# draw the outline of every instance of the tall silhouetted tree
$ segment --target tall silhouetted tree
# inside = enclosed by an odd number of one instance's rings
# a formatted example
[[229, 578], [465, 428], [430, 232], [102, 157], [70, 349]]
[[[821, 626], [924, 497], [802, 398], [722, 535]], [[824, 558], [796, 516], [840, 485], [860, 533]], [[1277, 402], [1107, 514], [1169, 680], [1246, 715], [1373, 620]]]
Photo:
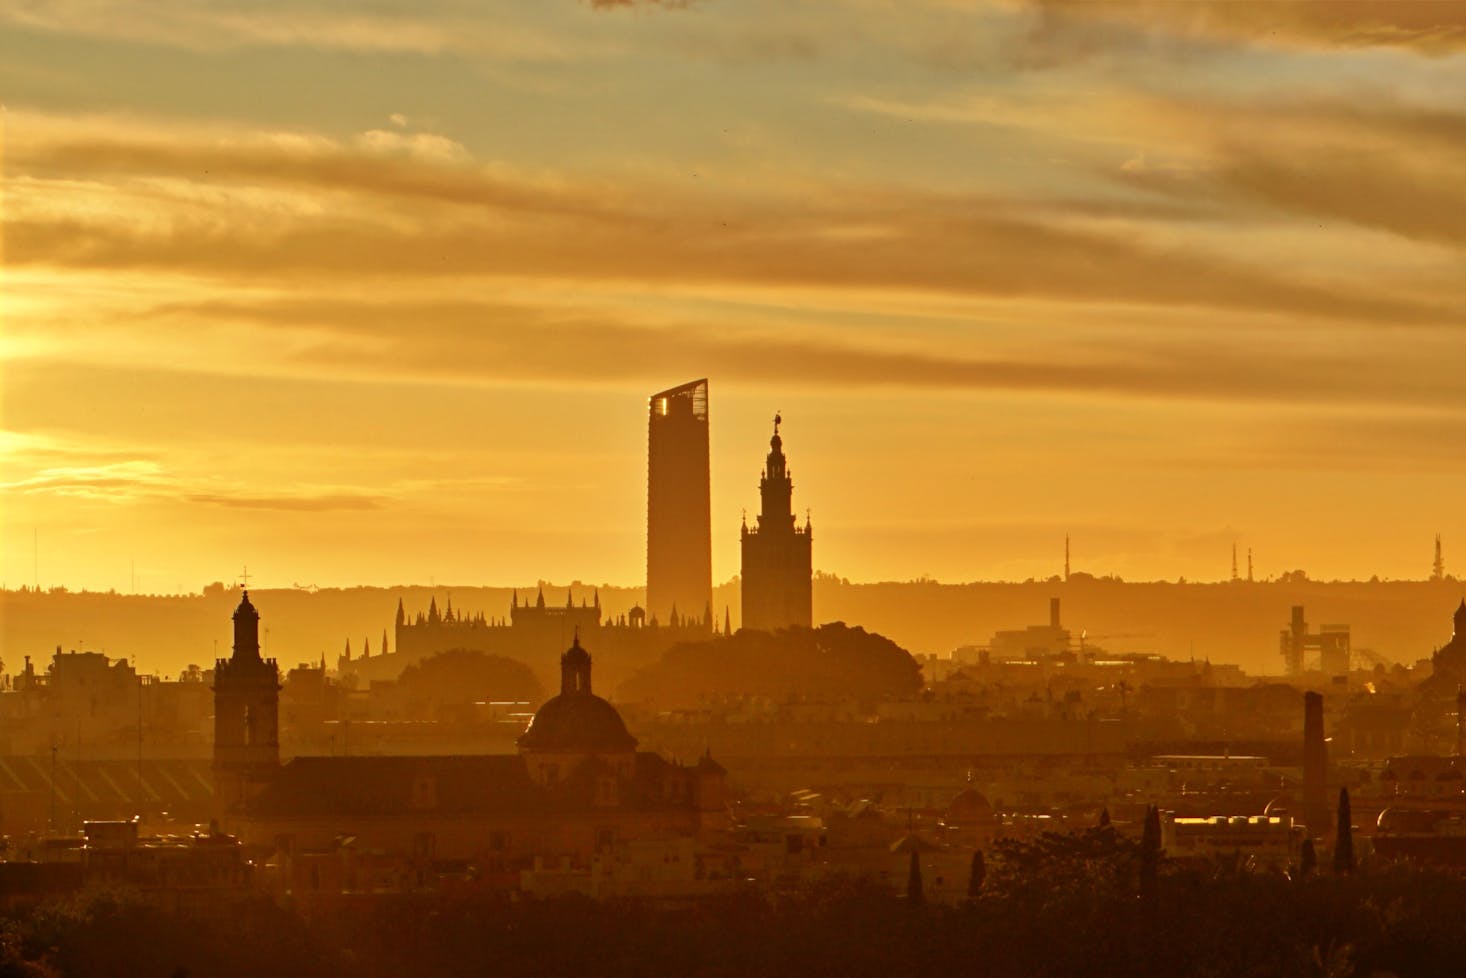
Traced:
[[1337, 833], [1334, 855], [1333, 869], [1336, 874], [1348, 874], [1353, 872], [1355, 865], [1352, 837], [1352, 823], [1350, 799], [1346, 788], [1340, 788], [1337, 813]]
[[1307, 838], [1303, 841], [1300, 853], [1299, 878], [1305, 878], [1315, 871], [1317, 864], [1317, 859], [1315, 847], [1312, 838]]
[[969, 899], [974, 899], [979, 896], [986, 874], [985, 860], [981, 850], [975, 850], [971, 862], [967, 895]]
[[1111, 818], [1107, 807], [1103, 807], [1098, 820], [1098, 828], [1107, 828], [1111, 826]]
[[1147, 809], [1142, 831], [1140, 861], [1140, 896], [1147, 909], [1153, 909], [1158, 901], [1158, 879], [1161, 850], [1161, 832], [1158, 806], [1150, 805]]
[[907, 897], [910, 904], [914, 906], [924, 905], [925, 899], [923, 880], [918, 851], [917, 847], [913, 846], [910, 855]]

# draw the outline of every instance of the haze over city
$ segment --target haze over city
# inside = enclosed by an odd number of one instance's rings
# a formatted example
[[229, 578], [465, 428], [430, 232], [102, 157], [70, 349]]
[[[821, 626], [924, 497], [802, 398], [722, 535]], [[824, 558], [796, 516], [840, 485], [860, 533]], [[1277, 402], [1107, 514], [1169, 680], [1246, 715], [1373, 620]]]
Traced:
[[21, 0], [0, 4], [0, 974], [45, 978], [445, 978], [472, 974], [899, 978], [911, 975], [1422, 978], [1466, 972], [1466, 172], [1466, 0], [421, 0]]

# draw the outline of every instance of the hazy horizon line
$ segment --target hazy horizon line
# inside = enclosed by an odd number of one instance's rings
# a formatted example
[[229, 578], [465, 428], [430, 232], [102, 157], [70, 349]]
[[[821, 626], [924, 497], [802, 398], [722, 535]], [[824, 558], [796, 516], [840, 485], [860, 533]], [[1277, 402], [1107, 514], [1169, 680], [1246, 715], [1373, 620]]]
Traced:
[[[1465, 580], [1448, 573], [1442, 578], [1396, 578], [1374, 575], [1369, 578], [1326, 578], [1277, 576], [1246, 578], [1126, 578], [1120, 576], [1073, 572], [1067, 581], [1058, 575], [1049, 578], [944, 580], [928, 577], [901, 579], [853, 580], [834, 573], [815, 571], [814, 580], [844, 587], [912, 586], [964, 587], [981, 586], [1047, 586], [1096, 583], [1135, 585], [1207, 586], [1232, 585], [1278, 585], [1461, 584]], [[645, 591], [646, 584], [595, 583], [577, 579], [564, 583], [545, 580], [527, 584], [481, 583], [477, 584], [403, 583], [387, 584], [253, 585], [243, 588], [255, 592], [297, 592], [310, 594], [329, 591], [374, 590], [385, 591], [420, 590], [445, 592], [486, 590], [536, 592], [542, 589], [627, 592]], [[24, 584], [13, 588], [0, 582], [0, 594], [76, 594], [134, 597], [203, 597], [214, 584], [222, 584], [226, 593], [239, 590], [243, 587], [239, 582], [214, 581], [195, 591], [127, 591], [111, 588], [105, 590], [61, 584], [38, 587]], [[741, 584], [740, 576], [713, 585], [716, 590]]]

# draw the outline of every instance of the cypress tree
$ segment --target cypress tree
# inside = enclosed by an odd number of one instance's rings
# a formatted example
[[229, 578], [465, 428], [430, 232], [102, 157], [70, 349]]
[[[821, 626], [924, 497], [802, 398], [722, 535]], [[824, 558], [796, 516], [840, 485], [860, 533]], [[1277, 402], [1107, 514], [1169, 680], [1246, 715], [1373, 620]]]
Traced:
[[924, 904], [925, 900], [924, 888], [919, 858], [918, 846], [913, 845], [910, 854], [907, 897], [909, 903], [913, 906], [920, 906]]
[[973, 852], [971, 863], [967, 895], [969, 899], [976, 899], [979, 895], [985, 879], [985, 861], [981, 849]]
[[1334, 872], [1341, 875], [1352, 873], [1355, 867], [1354, 853], [1352, 842], [1352, 822], [1350, 801], [1347, 788], [1340, 788], [1337, 815], [1337, 834], [1334, 853]]
[[1140, 857], [1140, 898], [1148, 910], [1154, 910], [1158, 901], [1158, 875], [1161, 850], [1161, 833], [1158, 806], [1150, 805], [1147, 809], [1143, 826]]
[[1299, 879], [1307, 878], [1316, 868], [1317, 864], [1316, 850], [1312, 838], [1304, 838], [1300, 852]]

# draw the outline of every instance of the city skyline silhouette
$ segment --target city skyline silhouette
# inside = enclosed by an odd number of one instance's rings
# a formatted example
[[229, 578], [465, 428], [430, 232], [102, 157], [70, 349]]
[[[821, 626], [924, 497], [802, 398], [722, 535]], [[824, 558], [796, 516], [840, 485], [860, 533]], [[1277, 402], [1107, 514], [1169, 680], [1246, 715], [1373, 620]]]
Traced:
[[1466, 965], [1466, 0], [372, 0], [18, 0], [0, 9], [0, 975], [52, 978], [436, 978], [447, 975], [1084, 978], [1221, 975], [1438, 978]]

